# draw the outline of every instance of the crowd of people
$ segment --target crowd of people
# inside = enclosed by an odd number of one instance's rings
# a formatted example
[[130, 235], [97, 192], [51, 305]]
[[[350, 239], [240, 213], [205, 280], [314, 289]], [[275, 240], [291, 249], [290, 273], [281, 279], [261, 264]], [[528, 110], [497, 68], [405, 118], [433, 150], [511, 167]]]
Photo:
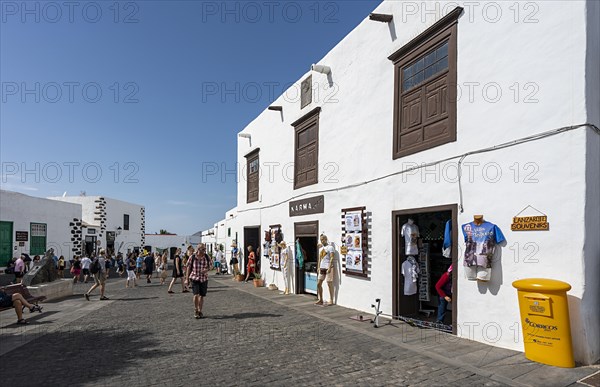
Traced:
[[[172, 259], [172, 269], [169, 273], [169, 258], [167, 250], [153, 253], [146, 250], [129, 252], [125, 255], [101, 249], [95, 254], [76, 256], [68, 262], [63, 256], [56, 257], [51, 249], [47, 255], [52, 258], [59, 277], [64, 278], [67, 268], [74, 283], [93, 281], [93, 285], [83, 295], [88, 302], [94, 291], [99, 288], [101, 300], [110, 300], [105, 294], [105, 285], [112, 269], [119, 278], [126, 276], [125, 288], [133, 288], [138, 286], [138, 282], [144, 278], [148, 284], [152, 283], [153, 275], [159, 279], [160, 285], [165, 285], [170, 275], [171, 279], [167, 289], [168, 294], [176, 293], [172, 290], [176, 283], [180, 283], [182, 293], [193, 292], [194, 317], [200, 319], [204, 317], [202, 310], [204, 298], [207, 293], [209, 271], [216, 270], [218, 274], [240, 274], [238, 263], [239, 251], [234, 243], [232, 247], [232, 254], [229, 266], [221, 245], [213, 257], [206, 253], [206, 246], [201, 243], [195, 248], [191, 245], [184, 251], [177, 249]], [[20, 294], [10, 296], [0, 290], [0, 306], [15, 306], [19, 325], [28, 323], [22, 316], [22, 311], [26, 307], [32, 311], [41, 311], [41, 307], [29, 304]], [[40, 261], [40, 256], [35, 256], [32, 260], [26, 253], [9, 263], [9, 271], [15, 275], [13, 283], [21, 283], [24, 274]], [[254, 268], [255, 263], [254, 253], [250, 248], [246, 280]]]

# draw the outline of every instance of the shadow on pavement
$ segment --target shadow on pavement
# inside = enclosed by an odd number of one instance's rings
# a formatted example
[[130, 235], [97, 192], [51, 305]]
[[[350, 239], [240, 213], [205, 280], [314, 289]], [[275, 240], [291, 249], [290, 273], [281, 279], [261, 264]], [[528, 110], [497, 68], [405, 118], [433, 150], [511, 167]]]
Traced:
[[283, 316], [281, 314], [259, 313], [254, 313], [250, 312], [248, 313], [239, 313], [231, 315], [215, 316], [207, 316], [206, 319], [214, 319], [218, 320], [231, 319], [245, 319], [252, 318], [275, 317], [279, 317]]
[[153, 297], [148, 297], [130, 298], [111, 298], [111, 300], [118, 301], [137, 301], [144, 300], [157, 299], [160, 297], [155, 296]]
[[159, 349], [158, 343], [149, 331], [136, 329], [108, 330], [98, 330], [93, 328], [83, 329], [78, 327], [56, 332], [43, 336], [31, 343], [3, 355], [0, 359], [3, 370], [19, 370], [19, 372], [3, 372], [2, 384], [8, 386], [36, 386], [65, 385], [65, 375], [60, 371], [62, 366], [68, 366], [70, 370], [67, 377], [68, 385], [101, 384], [103, 379], [117, 376], [129, 377], [133, 374], [138, 374], [140, 366], [144, 364], [151, 364], [156, 360], [172, 355], [173, 351]]

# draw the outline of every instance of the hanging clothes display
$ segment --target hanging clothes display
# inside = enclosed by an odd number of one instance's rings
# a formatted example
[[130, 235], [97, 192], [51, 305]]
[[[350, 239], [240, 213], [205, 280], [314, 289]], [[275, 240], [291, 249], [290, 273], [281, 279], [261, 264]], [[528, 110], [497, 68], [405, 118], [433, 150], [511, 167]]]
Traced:
[[500, 228], [494, 224], [481, 219], [479, 222], [471, 222], [463, 225], [462, 228], [465, 240], [464, 266], [466, 267], [466, 271], [467, 279], [474, 280], [489, 281], [491, 276], [492, 260], [496, 245], [506, 240]]
[[401, 272], [404, 277], [404, 295], [412, 295], [417, 293], [417, 284], [419, 276], [420, 271], [419, 266], [416, 260], [413, 256], [408, 256], [406, 261], [404, 261], [401, 267]]

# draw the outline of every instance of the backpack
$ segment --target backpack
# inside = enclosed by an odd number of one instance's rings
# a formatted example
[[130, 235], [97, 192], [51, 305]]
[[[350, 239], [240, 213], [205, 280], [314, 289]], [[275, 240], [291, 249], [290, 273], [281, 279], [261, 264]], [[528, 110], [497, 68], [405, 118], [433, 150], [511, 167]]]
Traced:
[[92, 263], [90, 267], [90, 271], [92, 274], [96, 274], [99, 273], [100, 269], [100, 263], [98, 258], [95, 258]]

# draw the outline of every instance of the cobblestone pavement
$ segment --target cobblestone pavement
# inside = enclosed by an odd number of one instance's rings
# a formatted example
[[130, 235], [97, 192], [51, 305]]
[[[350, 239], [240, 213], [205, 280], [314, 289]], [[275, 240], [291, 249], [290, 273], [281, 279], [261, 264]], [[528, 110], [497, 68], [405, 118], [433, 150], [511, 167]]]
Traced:
[[[108, 386], [167, 385], [171, 386], [200, 385], [394, 385], [492, 386], [529, 384], [499, 377], [473, 367], [457, 368], [457, 362], [438, 355], [433, 347], [429, 352], [409, 349], [385, 338], [386, 331], [379, 329], [377, 334], [366, 334], [369, 323], [354, 322], [348, 318], [349, 310], [337, 307], [323, 308], [312, 306], [313, 299], [306, 296], [275, 296], [271, 302], [260, 294], [271, 297], [274, 293], [264, 289], [253, 289], [251, 284], [241, 284], [211, 278], [208, 296], [204, 305], [205, 319], [195, 320], [191, 293], [182, 294], [180, 285], [174, 286], [175, 294], [166, 294], [167, 286], [142, 283], [137, 288], [124, 289], [124, 280], [111, 280], [106, 293], [111, 301], [100, 301], [97, 291], [89, 303], [81, 296], [89, 284], [75, 286], [76, 297], [54, 303], [46, 303], [45, 314], [33, 314], [26, 329], [15, 325], [14, 310], [0, 313], [0, 340], [23, 338], [20, 347], [0, 353], [0, 379], [5, 386], [103, 385]], [[341, 316], [349, 322], [341, 324], [335, 321]], [[455, 355], [468, 355], [467, 349]], [[354, 323], [358, 328], [346, 329]]]

